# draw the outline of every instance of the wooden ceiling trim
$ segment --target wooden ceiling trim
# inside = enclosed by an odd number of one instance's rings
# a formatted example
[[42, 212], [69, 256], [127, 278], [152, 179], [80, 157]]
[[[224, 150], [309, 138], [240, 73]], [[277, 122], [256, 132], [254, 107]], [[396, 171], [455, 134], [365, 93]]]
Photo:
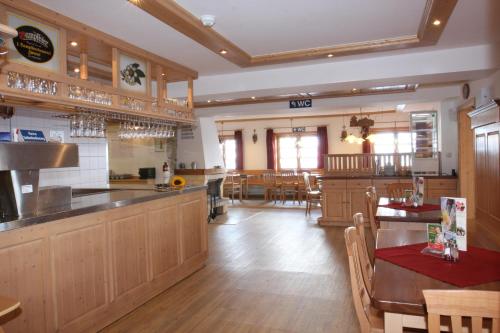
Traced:
[[335, 91], [323, 92], [317, 95], [297, 96], [268, 96], [256, 97], [255, 99], [249, 98], [243, 98], [224, 101], [198, 102], [194, 103], [195, 109], [243, 105], [269, 103], [280, 102], [292, 100], [305, 99], [324, 99], [331, 98], [354, 97], [360, 96], [381, 95], [416, 92], [416, 85], [406, 85], [405, 88], [378, 90], [372, 88], [357, 90], [356, 92], [350, 91]]
[[25, 13], [43, 20], [49, 23], [80, 34], [104, 43], [112, 47], [118, 48], [129, 54], [140, 57], [184, 74], [187, 77], [195, 79], [199, 76], [197, 72], [187, 67], [157, 55], [124, 41], [84, 24], [70, 18], [27, 0], [0, 0], [0, 3], [14, 9]]
[[[427, 0], [424, 12], [418, 30], [414, 35], [352, 43], [266, 54], [252, 56], [211, 28], [204, 27], [199, 19], [174, 1], [160, 0], [128, 0], [132, 3], [156, 18], [192, 39], [229, 61], [241, 67], [249, 67], [300, 61], [304, 61], [323, 58], [332, 53], [335, 57], [411, 48], [436, 44], [452, 13], [458, 0]], [[432, 23], [438, 18], [442, 23], [437, 26]], [[221, 49], [228, 50], [225, 55], [220, 54]]]
[[203, 26], [199, 19], [174, 1], [148, 0], [128, 0], [133, 4], [195, 41], [199, 43], [217, 54], [222, 50], [228, 51], [224, 58], [242, 67], [246, 67], [250, 65], [251, 61], [251, 56], [243, 50], [211, 28]]
[[[286, 120], [291, 119], [295, 120], [300, 119], [315, 119], [319, 118], [323, 119], [327, 118], [348, 117], [355, 115], [357, 116], [360, 114], [355, 112], [349, 113], [332, 114], [320, 115], [296, 116], [286, 116], [264, 117], [247, 118], [229, 119], [219, 119], [214, 122], [219, 123], [231, 123], [250, 122], [261, 121], [282, 120]], [[384, 111], [364, 112], [363, 111], [363, 115], [367, 115], [371, 116], [373, 115], [388, 114], [392, 114], [398, 112], [395, 110], [388, 110]]]

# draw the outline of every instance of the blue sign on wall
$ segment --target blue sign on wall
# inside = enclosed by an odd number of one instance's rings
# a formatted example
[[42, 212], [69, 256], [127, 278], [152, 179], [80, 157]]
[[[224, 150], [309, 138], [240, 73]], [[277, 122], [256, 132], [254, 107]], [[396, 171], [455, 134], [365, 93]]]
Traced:
[[290, 109], [299, 108], [308, 108], [312, 107], [312, 99], [301, 99], [299, 100], [290, 100], [289, 103], [289, 107]]
[[32, 130], [20, 129], [19, 131], [22, 138], [22, 141], [27, 142], [47, 142], [47, 141], [44, 135], [43, 131], [36, 130]]
[[11, 140], [11, 133], [9, 132], [0, 132], [0, 142], [10, 142]]

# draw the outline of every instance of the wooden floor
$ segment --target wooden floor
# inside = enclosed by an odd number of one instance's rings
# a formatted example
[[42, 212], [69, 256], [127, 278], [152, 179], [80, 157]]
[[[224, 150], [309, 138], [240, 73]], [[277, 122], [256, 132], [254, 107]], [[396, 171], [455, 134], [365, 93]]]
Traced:
[[352, 303], [347, 260], [342, 228], [322, 228], [317, 226], [316, 221], [319, 211], [311, 218], [305, 218], [303, 210], [285, 209], [232, 208], [228, 216], [217, 224], [209, 224], [210, 258], [206, 267], [107, 328], [102, 332], [321, 332], [360, 332]]

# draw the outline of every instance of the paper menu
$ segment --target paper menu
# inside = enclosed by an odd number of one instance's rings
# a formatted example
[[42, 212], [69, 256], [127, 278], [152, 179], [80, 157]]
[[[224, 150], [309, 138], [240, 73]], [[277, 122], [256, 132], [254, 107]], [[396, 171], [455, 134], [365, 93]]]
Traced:
[[446, 241], [456, 243], [459, 250], [463, 251], [467, 251], [467, 223], [466, 198], [441, 197], [441, 202], [442, 222], [441, 224]]

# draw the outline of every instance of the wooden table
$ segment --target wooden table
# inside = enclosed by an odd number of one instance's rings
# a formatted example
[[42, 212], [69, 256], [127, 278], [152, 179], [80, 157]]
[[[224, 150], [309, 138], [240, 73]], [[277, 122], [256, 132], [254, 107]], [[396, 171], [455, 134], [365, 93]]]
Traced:
[[[411, 212], [401, 209], [397, 209], [386, 207], [382, 207], [379, 205], [386, 205], [390, 203], [392, 199], [385, 197], [381, 197], [379, 200], [376, 214], [376, 218], [380, 221], [380, 229], [395, 229], [418, 230], [426, 230], [426, 223], [441, 223], [441, 211], [437, 210], [421, 212]], [[439, 200], [427, 200], [425, 204], [434, 204], [439, 205]]]
[[[373, 282], [373, 294], [372, 298], [373, 306], [378, 309], [384, 311], [384, 324], [386, 333], [399, 333], [403, 332], [403, 327], [409, 327], [426, 329], [425, 315], [426, 316], [424, 296], [423, 298], [422, 290], [426, 289], [461, 289], [454, 286], [404, 268], [383, 260], [375, 259]], [[377, 236], [376, 248], [382, 248], [406, 245], [426, 242], [426, 232], [414, 230], [401, 230], [379, 229]], [[500, 290], [500, 282], [494, 282], [466, 288], [464, 289], [485, 290]]]

